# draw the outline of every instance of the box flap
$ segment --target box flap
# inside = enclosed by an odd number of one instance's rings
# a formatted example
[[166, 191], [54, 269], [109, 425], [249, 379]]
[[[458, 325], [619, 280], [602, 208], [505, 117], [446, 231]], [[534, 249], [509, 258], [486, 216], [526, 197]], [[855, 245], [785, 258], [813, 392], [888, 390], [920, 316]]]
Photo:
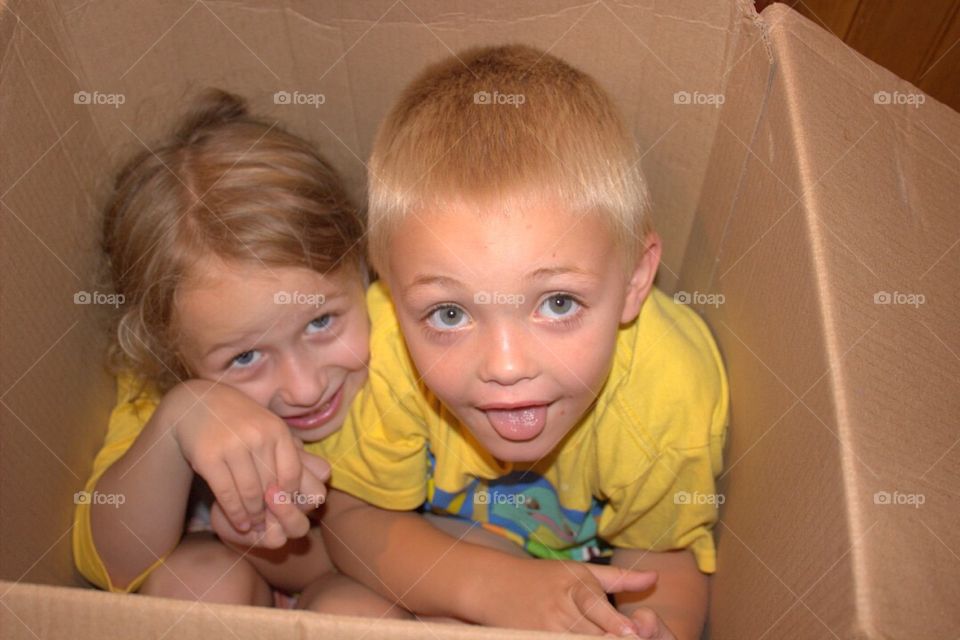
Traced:
[[[772, 5], [762, 15], [776, 63], [766, 69], [763, 55], [747, 44], [733, 83], [769, 84], [760, 116], [735, 102], [725, 105], [688, 255], [685, 288], [711, 296], [701, 306], [722, 346], [732, 380], [733, 422], [723, 483], [730, 500], [724, 505], [711, 628], [720, 637], [818, 637], [832, 632], [842, 637], [946, 636], [960, 625], [955, 602], [960, 594], [955, 572], [960, 539], [956, 526], [955, 490], [960, 472], [956, 417], [960, 411], [960, 340], [956, 285], [960, 278], [959, 179], [960, 117], [782, 5]], [[739, 614], [744, 599], [752, 603], [753, 617]]]

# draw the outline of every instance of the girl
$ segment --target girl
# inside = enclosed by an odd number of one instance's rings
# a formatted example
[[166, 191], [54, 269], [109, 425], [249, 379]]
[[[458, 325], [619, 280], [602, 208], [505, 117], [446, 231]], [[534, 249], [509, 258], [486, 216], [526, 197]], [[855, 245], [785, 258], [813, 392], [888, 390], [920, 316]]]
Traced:
[[[123, 301], [111, 331], [111, 362], [118, 377], [118, 405], [112, 414], [106, 439], [76, 510], [73, 542], [76, 564], [81, 573], [101, 588], [212, 602], [270, 605], [278, 593], [304, 592], [298, 606], [342, 613], [407, 617], [407, 613], [334, 570], [311, 518], [324, 497], [329, 466], [302, 446], [319, 440], [340, 428], [352, 399], [366, 379], [369, 327], [365, 303], [366, 270], [363, 261], [362, 224], [332, 168], [304, 140], [248, 115], [243, 100], [219, 90], [201, 95], [168, 144], [139, 154], [120, 172], [104, 218], [103, 245], [113, 286]], [[194, 478], [209, 487], [214, 499], [206, 522], [193, 523], [184, 536], [184, 522]]]

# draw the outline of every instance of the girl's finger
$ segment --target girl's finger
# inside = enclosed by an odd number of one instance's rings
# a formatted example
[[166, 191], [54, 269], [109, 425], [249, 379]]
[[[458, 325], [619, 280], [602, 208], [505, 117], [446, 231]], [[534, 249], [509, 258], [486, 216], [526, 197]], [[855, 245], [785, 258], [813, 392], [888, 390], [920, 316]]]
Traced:
[[241, 532], [248, 531], [252, 525], [252, 521], [245, 507], [234, 482], [232, 473], [225, 462], [221, 462], [213, 470], [202, 477], [207, 483], [213, 493], [225, 516], [234, 528]]
[[309, 512], [323, 505], [326, 499], [327, 488], [324, 482], [308, 469], [305, 468], [300, 481], [299, 498], [301, 511]]
[[298, 490], [302, 471], [302, 466], [299, 449], [295, 446], [296, 438], [282, 438], [277, 444], [275, 452], [276, 464], [277, 484], [282, 491], [292, 493]]
[[244, 448], [239, 448], [234, 452], [230, 454], [227, 461], [234, 482], [244, 507], [249, 515], [251, 522], [255, 525], [261, 525], [264, 520], [264, 500], [263, 496], [266, 485], [261, 485], [261, 480], [254, 461], [249, 451]]
[[305, 451], [300, 451], [299, 456], [303, 467], [309, 470], [313, 476], [323, 483], [329, 481], [331, 470], [329, 463], [325, 459]]
[[265, 493], [266, 501], [269, 511], [278, 522], [286, 538], [295, 539], [302, 537], [309, 531], [310, 525], [309, 520], [293, 499], [297, 495], [282, 491], [275, 485], [271, 485]]
[[251, 447], [249, 450], [250, 457], [255, 466], [258, 480], [258, 493], [262, 502], [264, 492], [269, 485], [277, 483], [276, 447], [272, 445], [268, 447]]

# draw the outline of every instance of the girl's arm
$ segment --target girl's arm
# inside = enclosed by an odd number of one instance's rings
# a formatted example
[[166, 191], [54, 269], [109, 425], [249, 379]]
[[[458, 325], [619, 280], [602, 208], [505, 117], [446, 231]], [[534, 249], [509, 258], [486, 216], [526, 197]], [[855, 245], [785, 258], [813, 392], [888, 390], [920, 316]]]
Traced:
[[[176, 386], [165, 396], [130, 448], [103, 473], [93, 491], [102, 494], [113, 494], [123, 498], [100, 502], [91, 499], [90, 525], [93, 542], [114, 589], [125, 587], [174, 548], [181, 537], [192, 476], [195, 472], [208, 483], [224, 513], [238, 530], [265, 533], [261, 546], [279, 547], [289, 539], [303, 537], [310, 527], [307, 517], [291, 504], [276, 505], [275, 513], [267, 513], [263, 492], [270, 484], [291, 495], [299, 488], [308, 488], [310, 493], [323, 494], [323, 479], [315, 477], [318, 465], [303, 466], [299, 448], [283, 421], [233, 388], [202, 380], [191, 380]], [[326, 462], [320, 461], [321, 475], [327, 471]]]
[[327, 549], [333, 561], [342, 572], [414, 613], [428, 616], [451, 617], [493, 626], [591, 633], [609, 632], [620, 635], [633, 630], [631, 621], [608, 603], [606, 593], [629, 589], [647, 589], [655, 583], [657, 575], [650, 573], [632, 573], [614, 567], [516, 557], [497, 550], [461, 541], [440, 531], [416, 513], [380, 509], [336, 490], [330, 490], [322, 523]]
[[708, 601], [708, 577], [699, 571], [693, 553], [688, 550], [664, 552], [618, 548], [614, 552], [611, 564], [633, 570], [656, 570], [660, 576], [656, 588], [641, 592], [621, 593], [615, 596], [619, 611], [631, 616], [649, 630], [660, 625], [659, 636], [652, 632], [645, 637], [674, 638], [681, 640], [696, 640], [700, 638], [705, 621]]
[[194, 471], [184, 458], [171, 431], [172, 415], [180, 406], [175, 389], [162, 401], [129, 449], [106, 470], [95, 485], [94, 492], [115, 498], [111, 501], [90, 500], [90, 523], [94, 544], [114, 589], [124, 589], [136, 578], [174, 548], [182, 536], [186, 507]]

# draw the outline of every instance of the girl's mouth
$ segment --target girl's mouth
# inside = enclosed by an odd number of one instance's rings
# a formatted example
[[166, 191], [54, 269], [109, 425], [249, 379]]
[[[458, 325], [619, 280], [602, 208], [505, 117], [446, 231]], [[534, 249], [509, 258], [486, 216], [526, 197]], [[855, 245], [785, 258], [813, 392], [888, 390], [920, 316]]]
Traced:
[[332, 417], [336, 415], [340, 407], [345, 384], [341, 384], [340, 388], [336, 392], [327, 402], [309, 413], [283, 418], [287, 425], [293, 429], [303, 430], [314, 429], [327, 423]]

